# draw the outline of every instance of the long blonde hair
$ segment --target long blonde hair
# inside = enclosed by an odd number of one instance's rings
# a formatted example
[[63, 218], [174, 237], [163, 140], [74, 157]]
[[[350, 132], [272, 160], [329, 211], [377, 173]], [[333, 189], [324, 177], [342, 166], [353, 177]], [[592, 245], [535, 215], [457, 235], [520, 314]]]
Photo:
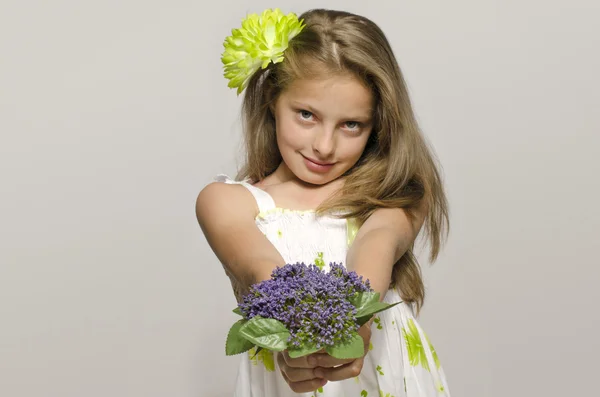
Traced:
[[[337, 195], [321, 204], [316, 212], [321, 213], [343, 210], [344, 218], [355, 218], [360, 226], [378, 208], [403, 208], [411, 219], [415, 218], [416, 211], [420, 208], [426, 209], [424, 229], [430, 245], [430, 262], [435, 261], [449, 229], [448, 206], [436, 160], [417, 124], [403, 76], [387, 39], [379, 27], [367, 18], [346, 12], [317, 9], [299, 15], [306, 25], [301, 33], [291, 40], [283, 61], [260, 70], [253, 76], [245, 92], [242, 106], [245, 158], [237, 177], [258, 182], [276, 170], [282, 161], [275, 136], [275, 121], [270, 109], [282, 91], [295, 79], [315, 77], [326, 73], [351, 73], [371, 89], [375, 99], [374, 126], [361, 158], [345, 175], [345, 184]], [[413, 253], [414, 243], [394, 266], [390, 288], [396, 288], [405, 301], [415, 303], [418, 312], [424, 302], [425, 290], [419, 265]]]

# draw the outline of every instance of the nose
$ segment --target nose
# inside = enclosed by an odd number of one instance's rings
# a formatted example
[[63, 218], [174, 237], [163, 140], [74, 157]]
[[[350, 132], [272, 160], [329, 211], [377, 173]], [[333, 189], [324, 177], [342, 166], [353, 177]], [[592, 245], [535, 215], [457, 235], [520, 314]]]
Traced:
[[334, 152], [335, 148], [335, 137], [333, 128], [322, 128], [316, 134], [314, 138], [312, 147], [314, 151], [321, 159], [325, 159], [332, 156]]

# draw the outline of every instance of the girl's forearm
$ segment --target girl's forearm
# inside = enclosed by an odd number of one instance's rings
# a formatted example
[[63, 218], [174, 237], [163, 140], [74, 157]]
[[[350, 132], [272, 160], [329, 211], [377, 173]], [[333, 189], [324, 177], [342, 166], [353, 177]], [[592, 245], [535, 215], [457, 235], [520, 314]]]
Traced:
[[399, 258], [397, 236], [387, 228], [382, 227], [371, 230], [356, 239], [349, 250], [347, 256], [347, 268], [356, 272], [364, 278], [369, 279], [371, 286], [375, 291], [380, 293], [380, 297], [382, 300], [389, 287], [391, 279], [393, 266]]

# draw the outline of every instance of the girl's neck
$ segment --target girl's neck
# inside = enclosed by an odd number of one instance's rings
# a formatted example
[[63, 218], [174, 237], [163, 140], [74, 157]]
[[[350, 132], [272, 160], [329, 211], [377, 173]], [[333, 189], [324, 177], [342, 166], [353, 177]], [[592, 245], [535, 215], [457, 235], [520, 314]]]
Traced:
[[301, 210], [314, 209], [329, 197], [336, 193], [342, 186], [343, 182], [343, 178], [338, 178], [324, 185], [318, 185], [307, 183], [299, 178], [282, 162], [274, 172], [262, 180], [257, 182], [255, 186], [260, 188], [271, 194], [277, 205], [281, 207]]

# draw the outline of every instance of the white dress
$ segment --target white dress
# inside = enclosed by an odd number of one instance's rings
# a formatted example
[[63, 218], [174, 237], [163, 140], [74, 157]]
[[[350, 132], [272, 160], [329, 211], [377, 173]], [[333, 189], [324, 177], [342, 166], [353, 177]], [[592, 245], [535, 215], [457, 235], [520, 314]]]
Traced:
[[[292, 391], [283, 378], [271, 352], [263, 349], [256, 356], [253, 349], [242, 355], [235, 387], [235, 397], [409, 397], [450, 396], [444, 373], [434, 348], [416, 320], [411, 304], [402, 303], [377, 314], [372, 326], [371, 344], [359, 376], [339, 382], [329, 382], [322, 388], [315, 392], [299, 394]], [[235, 181], [226, 175], [220, 174], [214, 180], [226, 183], [242, 184], [251, 192], [257, 201], [259, 212], [255, 219], [257, 227], [261, 230], [281, 254], [286, 263], [324, 264], [327, 271], [330, 262], [345, 263], [347, 250], [357, 232], [352, 221], [325, 216], [317, 217], [315, 211], [301, 211], [278, 208], [269, 194], [245, 181]], [[383, 300], [389, 303], [402, 301], [397, 291], [390, 289]]]

